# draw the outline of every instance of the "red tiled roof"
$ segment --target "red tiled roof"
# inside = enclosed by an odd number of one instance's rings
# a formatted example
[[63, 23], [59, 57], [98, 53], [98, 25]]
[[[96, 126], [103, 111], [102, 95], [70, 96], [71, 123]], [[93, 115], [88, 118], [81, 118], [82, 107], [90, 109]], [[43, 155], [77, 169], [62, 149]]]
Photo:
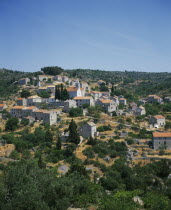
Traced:
[[165, 117], [161, 115], [157, 115], [153, 117], [157, 119], [161, 119], [165, 118]]
[[171, 137], [171, 132], [153, 132], [153, 137]]

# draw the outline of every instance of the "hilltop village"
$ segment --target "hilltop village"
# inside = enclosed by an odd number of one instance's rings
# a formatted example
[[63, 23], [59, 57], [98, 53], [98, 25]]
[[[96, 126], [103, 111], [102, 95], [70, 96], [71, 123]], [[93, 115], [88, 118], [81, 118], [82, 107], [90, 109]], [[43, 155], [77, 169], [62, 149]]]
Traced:
[[[90, 138], [98, 138], [107, 143], [110, 139], [114, 139], [117, 142], [123, 142], [127, 145], [128, 149], [127, 159], [134, 163], [140, 162], [145, 163], [154, 159], [159, 159], [169, 157], [171, 154], [171, 133], [169, 130], [170, 120], [165, 113], [164, 115], [146, 115], [146, 111], [145, 104], [162, 104], [170, 102], [171, 104], [171, 98], [169, 95], [162, 98], [156, 95], [148, 95], [147, 97], [139, 98], [137, 102], [128, 102], [124, 95], [114, 95], [114, 91], [117, 87], [118, 84], [105, 83], [105, 81], [101, 80], [91, 83], [91, 81], [84, 81], [84, 79], [74, 78], [69, 78], [66, 72], [58, 75], [46, 75], [42, 70], [41, 74], [36, 77], [28, 78], [22, 78], [15, 82], [20, 86], [20, 90], [15, 97], [8, 101], [2, 101], [0, 105], [2, 123], [1, 124], [1, 131], [5, 130], [5, 124], [6, 114], [2, 111], [7, 111], [13, 118], [17, 118], [20, 124], [23, 122], [34, 127], [34, 125], [43, 125], [56, 126], [59, 130], [59, 134], [63, 144], [66, 144], [69, 133], [67, 124], [73, 119], [78, 125], [78, 129], [80, 140], [78, 149], [85, 146], [85, 142]], [[107, 156], [103, 158], [108, 163], [112, 163], [115, 159]], [[86, 158], [85, 154], [82, 154], [82, 159]], [[1, 158], [5, 154], [2, 151]], [[91, 148], [85, 148], [85, 151], [89, 149]], [[14, 149], [14, 146], [10, 147]], [[163, 153], [161, 157], [160, 153]]]
[[[110, 82], [105, 79], [87, 78], [74, 74], [67, 71], [62, 71], [52, 75], [49, 67], [44, 68], [49, 71], [40, 71], [33, 74], [28, 74], [28, 77], [22, 77], [12, 81], [12, 85], [16, 88], [15, 93], [2, 98], [0, 102], [0, 167], [4, 170], [3, 168], [11, 164], [16, 164], [21, 162], [22, 167], [26, 167], [24, 161], [36, 160], [39, 168], [57, 172], [57, 177], [73, 176], [78, 178], [76, 173], [95, 184], [103, 188], [106, 196], [126, 189], [132, 193], [137, 187], [142, 190], [132, 194], [133, 202], [133, 206], [138, 202], [136, 205], [144, 206], [145, 201], [141, 199], [148, 188], [157, 192], [159, 188], [156, 182], [158, 182], [162, 185], [167, 186], [166, 182], [170, 179], [171, 174], [168, 163], [163, 161], [170, 161], [171, 157], [171, 98], [170, 94], [150, 94], [139, 96], [122, 91], [122, 87], [129, 87], [122, 80], [117, 82]], [[98, 206], [90, 197], [83, 199], [74, 197], [75, 201], [67, 204], [69, 206], [81, 207], [88, 204], [86, 199], [93, 205]], [[135, 82], [131, 80], [131, 84], [137, 87], [141, 85], [139, 79]], [[80, 194], [83, 182], [80, 180]], [[142, 182], [137, 181], [143, 178]], [[150, 173], [149, 178], [145, 179]], [[163, 176], [159, 173], [165, 173]], [[144, 173], [143, 177], [140, 173]]]

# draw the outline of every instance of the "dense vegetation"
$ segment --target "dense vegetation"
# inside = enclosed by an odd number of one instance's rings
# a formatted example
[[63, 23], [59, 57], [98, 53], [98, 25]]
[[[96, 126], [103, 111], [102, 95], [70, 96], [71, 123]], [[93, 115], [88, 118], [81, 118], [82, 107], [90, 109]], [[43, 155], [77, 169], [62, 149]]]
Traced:
[[49, 67], [45, 67], [41, 68], [41, 72], [42, 70], [45, 74], [52, 75], [57, 75], [61, 74], [64, 70], [60, 67], [56, 66], [47, 66]]
[[18, 85], [16, 83], [20, 78], [30, 76], [30, 73], [23, 72], [10, 70], [4, 69], [0, 69], [0, 97], [8, 97], [9, 95], [17, 93], [19, 89]]

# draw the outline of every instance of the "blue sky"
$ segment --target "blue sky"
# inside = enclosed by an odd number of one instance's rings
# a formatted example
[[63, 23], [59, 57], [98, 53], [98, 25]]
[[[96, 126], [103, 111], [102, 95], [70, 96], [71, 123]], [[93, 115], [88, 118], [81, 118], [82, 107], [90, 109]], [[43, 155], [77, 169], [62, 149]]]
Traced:
[[48, 66], [60, 66], [65, 69], [84, 68], [107, 70], [119, 70], [161, 72], [171, 72], [171, 1], [167, 0], [0, 0], [0, 67], [24, 71], [38, 71], [41, 67]]

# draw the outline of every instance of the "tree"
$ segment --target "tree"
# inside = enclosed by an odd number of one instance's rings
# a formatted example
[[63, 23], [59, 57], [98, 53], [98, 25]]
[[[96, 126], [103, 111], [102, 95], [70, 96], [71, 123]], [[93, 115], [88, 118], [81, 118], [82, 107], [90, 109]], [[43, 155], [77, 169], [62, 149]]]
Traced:
[[59, 86], [55, 86], [55, 99], [56, 99], [60, 100], [61, 98], [60, 93]]
[[51, 75], [55, 75], [53, 76], [61, 74], [64, 70], [60, 67], [56, 66], [49, 66], [41, 68], [41, 72], [42, 71], [46, 74]]
[[71, 108], [69, 112], [69, 116], [72, 117], [76, 117], [83, 116], [83, 110], [81, 108], [77, 107], [78, 108]]
[[27, 97], [31, 96], [31, 94], [29, 90], [25, 89], [23, 89], [21, 93], [21, 97], [24, 98], [29, 98]]
[[80, 139], [79, 135], [77, 131], [77, 126], [74, 120], [72, 119], [70, 124], [69, 127], [69, 134], [68, 141], [74, 143], [75, 144], [79, 144], [80, 143]]
[[7, 130], [9, 130], [13, 131], [17, 129], [19, 126], [19, 121], [17, 117], [13, 117], [9, 119], [8, 119], [7, 123], [6, 121], [5, 130], [9, 131]]
[[56, 144], [56, 148], [57, 150], [61, 150], [61, 144], [62, 146], [61, 142], [61, 139], [59, 135], [58, 134], [58, 139]]
[[55, 89], [55, 99], [61, 100], [65, 101], [65, 100], [69, 99], [69, 94], [66, 88], [64, 90], [63, 84], [56, 86]]
[[96, 139], [94, 139], [91, 135], [87, 142], [88, 145], [92, 145], [92, 146], [96, 144]]
[[25, 126], [29, 124], [29, 120], [25, 118], [22, 118], [21, 122], [20, 123], [20, 124]]
[[69, 94], [66, 88], [63, 90], [63, 99], [64, 101], [68, 99], [69, 99]]
[[53, 136], [52, 132], [48, 129], [45, 133], [45, 141], [47, 146], [51, 147], [53, 140]]
[[40, 154], [38, 161], [38, 165], [41, 169], [46, 168], [46, 164], [43, 162], [42, 157]]

